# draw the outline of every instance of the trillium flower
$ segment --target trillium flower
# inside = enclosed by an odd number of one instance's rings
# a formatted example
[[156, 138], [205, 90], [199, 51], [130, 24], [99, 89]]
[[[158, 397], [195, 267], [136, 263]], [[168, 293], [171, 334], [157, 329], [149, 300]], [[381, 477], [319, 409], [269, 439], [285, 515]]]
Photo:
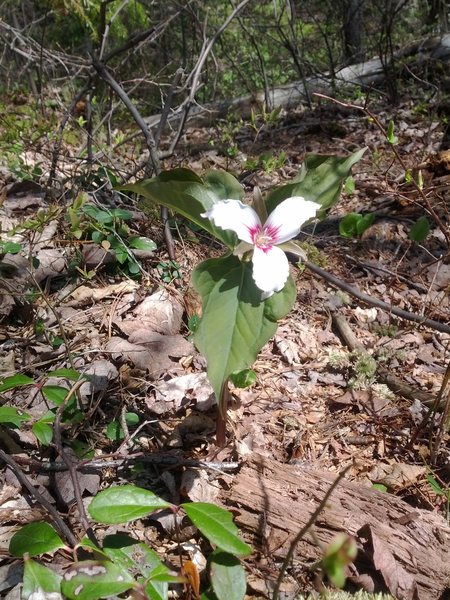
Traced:
[[241, 255], [249, 251], [253, 250], [252, 260], [253, 268], [252, 276], [258, 288], [262, 290], [264, 299], [279, 291], [284, 287], [289, 275], [289, 266], [285, 251], [289, 251], [304, 257], [304, 254], [299, 246], [289, 241], [299, 233], [302, 225], [316, 215], [317, 210], [322, 206], [299, 196], [294, 196], [283, 201], [274, 209], [263, 225], [256, 211], [251, 207], [237, 200], [226, 200], [218, 202], [202, 216], [211, 220], [214, 224], [222, 229], [234, 231], [241, 242], [235, 249], [234, 254]]

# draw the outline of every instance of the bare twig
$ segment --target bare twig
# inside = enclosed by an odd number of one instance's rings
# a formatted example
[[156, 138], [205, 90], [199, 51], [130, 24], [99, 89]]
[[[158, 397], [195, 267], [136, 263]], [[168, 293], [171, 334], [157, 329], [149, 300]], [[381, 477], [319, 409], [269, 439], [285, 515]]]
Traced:
[[325, 270], [306, 260], [304, 264], [309, 269], [333, 285], [343, 290], [367, 304], [388, 312], [403, 319], [415, 322], [435, 330], [445, 333], [450, 333], [450, 325], [434, 320], [426, 318], [421, 315], [398, 308], [378, 299], [374, 298], [363, 293]]
[[[427, 197], [422, 188], [413, 176], [411, 182], [422, 201], [421, 207], [432, 217], [444, 236], [448, 247], [450, 247], [450, 234], [447, 227], [444, 224]], [[388, 138], [386, 130], [378, 118], [366, 105], [362, 106], [341, 101], [321, 93], [314, 93], [315, 96], [325, 99], [344, 107], [361, 111], [371, 119], [386, 139]], [[397, 162], [401, 165], [405, 173], [408, 171], [408, 167], [394, 144], [389, 144]]]
[[[103, 64], [94, 56], [92, 56], [92, 63], [99, 76], [106, 82], [122, 101], [143, 133], [149, 153], [149, 159], [153, 170], [158, 176], [161, 171], [160, 160], [158, 154], [156, 141], [151, 129], [147, 124], [128, 95], [122, 87], [113, 77]], [[168, 223], [168, 212], [166, 208], [162, 206], [161, 211], [161, 217], [163, 221], [165, 239], [168, 253], [171, 260], [175, 259], [174, 243]], [[149, 164], [147, 166], [147, 175], [150, 174]]]
[[[177, 455], [165, 453], [149, 453], [139, 452], [130, 454], [116, 458], [119, 452], [109, 455], [105, 455], [82, 461], [73, 464], [74, 468], [79, 471], [99, 470], [112, 467], [126, 467], [129, 463], [140, 462], [148, 464], [165, 466], [166, 467], [186, 467], [225, 472], [235, 471], [240, 467], [240, 463], [236, 462], [205, 461], [185, 458]], [[16, 457], [17, 463], [28, 465], [31, 469], [46, 472], [61, 472], [69, 470], [68, 465], [63, 461], [44, 462], [28, 458], [21, 455]]]
[[[411, 400], [418, 400], [426, 406], [435, 406], [436, 398], [434, 395], [416, 388], [407, 384], [403, 380], [388, 369], [380, 365], [377, 365], [377, 379], [389, 387], [393, 392]], [[343, 315], [333, 313], [332, 317], [333, 323], [343, 341], [351, 351], [356, 350], [365, 350], [364, 346], [358, 339], [352, 330], [348, 322]]]
[[75, 383], [68, 392], [66, 397], [58, 408], [56, 412], [54, 424], [54, 442], [57, 450], [62, 459], [67, 466], [72, 482], [80, 519], [81, 526], [86, 534], [95, 542], [95, 537], [89, 522], [82, 498], [82, 494], [78, 478], [76, 466], [63, 447], [61, 432], [61, 421], [63, 412], [69, 401], [76, 393], [81, 386], [86, 382], [83, 378]]
[[52, 518], [54, 526], [61, 534], [72, 548], [77, 545], [77, 540], [55, 508], [35, 487], [26, 475], [22, 471], [20, 467], [13, 458], [9, 456], [0, 448], [0, 458], [13, 472], [23, 487], [34, 497], [36, 501], [44, 507]]
[[77, 104], [88, 92], [91, 89], [92, 81], [90, 77], [89, 79], [83, 88], [74, 97], [61, 122], [57, 133], [52, 153], [52, 159], [46, 186], [47, 188], [47, 193], [49, 193], [54, 181], [56, 175], [56, 171], [63, 140], [63, 136], [64, 130], [75, 109]]

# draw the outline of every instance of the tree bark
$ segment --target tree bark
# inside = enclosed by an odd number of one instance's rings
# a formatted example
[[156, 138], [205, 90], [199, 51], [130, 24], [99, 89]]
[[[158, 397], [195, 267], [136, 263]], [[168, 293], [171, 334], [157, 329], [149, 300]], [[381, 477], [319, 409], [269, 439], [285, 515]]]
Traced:
[[[312, 529], [298, 545], [295, 556], [302, 565], [314, 563], [322, 557], [323, 549], [339, 531], [355, 536], [358, 546], [358, 555], [352, 571], [356, 581], [372, 581], [376, 591], [387, 591], [400, 600], [437, 600], [450, 591], [450, 528], [440, 516], [431, 512], [414, 508], [394, 495], [343, 480], [337, 487]], [[253, 547], [255, 552], [264, 555], [265, 572], [277, 572], [293, 538], [307, 522], [335, 478], [331, 473], [311, 470], [306, 464], [296, 466], [283, 464], [259, 455], [251, 455], [227, 491], [222, 492], [221, 502], [234, 513], [236, 523], [246, 539]], [[274, 582], [267, 581], [269, 591]]]

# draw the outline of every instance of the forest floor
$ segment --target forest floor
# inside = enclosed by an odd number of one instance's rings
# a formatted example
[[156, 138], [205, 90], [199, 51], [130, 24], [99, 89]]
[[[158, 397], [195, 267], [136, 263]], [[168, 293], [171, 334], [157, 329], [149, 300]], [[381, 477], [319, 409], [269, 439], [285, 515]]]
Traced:
[[[443, 133], [442, 123], [412, 99], [394, 107], [376, 103], [371, 110], [386, 127], [392, 118], [398, 139], [395, 148], [424, 193], [419, 192], [372, 119], [364, 112], [321, 101], [312, 111], [294, 110], [268, 121], [260, 115], [253, 124], [231, 119], [212, 126], [188, 128], [173, 158], [164, 163], [164, 168], [184, 166], [201, 173], [210, 168], [230, 171], [241, 181], [249, 199], [255, 185], [264, 192], [295, 177], [307, 153], [346, 155], [366, 145], [369, 149], [353, 169], [353, 180], [325, 220], [299, 235], [311, 261], [327, 273], [291, 266], [298, 292], [295, 308], [280, 324], [276, 335], [263, 349], [255, 363], [256, 383], [245, 389], [233, 388], [225, 448], [215, 447], [215, 409], [203, 359], [191, 344], [188, 325], [200, 310], [189, 286], [190, 272], [198, 262], [218, 253], [218, 247], [181, 219], [172, 220], [177, 262], [168, 259], [157, 214], [147, 215], [103, 184], [83, 178], [81, 167], [67, 149], [66, 168], [71, 175], [53, 204], [46, 199], [44, 186], [16, 178], [6, 164], [1, 173], [3, 184], [0, 218], [2, 239], [22, 245], [18, 253], [4, 255], [0, 265], [0, 381], [22, 374], [33, 379], [0, 388], [0, 404], [23, 410], [0, 427], [0, 447], [16, 460], [16, 466], [69, 524], [77, 537], [83, 535], [70, 472], [47, 473], [40, 468], [59, 456], [50, 432], [54, 426], [75, 460], [95, 460], [97, 468], [76, 473], [85, 505], [99, 490], [114, 484], [133, 482], [175, 503], [188, 500], [227, 503], [227, 495], [241, 466], [255, 454], [288, 465], [336, 475], [347, 467], [346, 480], [399, 497], [414, 510], [434, 512], [448, 524], [450, 497], [449, 407], [450, 321], [449, 205], [450, 158], [438, 152]], [[100, 209], [122, 208], [132, 212], [131, 232], [155, 240], [155, 251], [140, 250], [141, 277], [132, 276], [126, 259], [120, 270], [108, 245], [75, 238], [69, 210], [75, 191], [89, 191], [89, 199]], [[21, 577], [21, 562], [8, 557], [8, 543], [19, 525], [48, 518], [47, 510], [24, 489], [13, 468], [0, 471], [0, 596], [16, 589]], [[42, 386], [71, 386], [51, 372], [65, 367], [94, 376], [78, 392], [83, 411], [61, 425], [44, 420], [57, 398], [42, 393]], [[136, 521], [130, 529], [134, 536], [151, 544], [161, 556], [177, 565], [174, 535], [167, 521], [158, 518]], [[267, 577], [274, 579], [281, 560], [258, 554], [245, 560], [250, 577], [249, 597], [264, 597]], [[339, 220], [349, 212], [375, 213], [375, 223], [361, 236], [352, 239], [339, 235]], [[290, 570], [284, 598], [315, 590], [317, 577], [298, 565]], [[182, 554], [201, 565], [207, 551], [194, 532], [187, 531]], [[427, 213], [431, 231], [422, 243], [413, 242], [408, 235], [413, 224]], [[29, 147], [26, 161], [48, 166], [50, 148]], [[372, 305], [373, 298], [420, 317], [414, 322]], [[52, 558], [52, 566], [62, 571], [68, 565], [68, 555], [61, 553]], [[132, 161], [122, 149], [120, 172], [133, 172]], [[371, 298], [366, 302], [355, 297], [349, 286]], [[97, 528], [99, 538], [118, 527]], [[396, 585], [385, 578], [384, 590], [392, 592]], [[83, 234], [93, 233], [85, 222]]]

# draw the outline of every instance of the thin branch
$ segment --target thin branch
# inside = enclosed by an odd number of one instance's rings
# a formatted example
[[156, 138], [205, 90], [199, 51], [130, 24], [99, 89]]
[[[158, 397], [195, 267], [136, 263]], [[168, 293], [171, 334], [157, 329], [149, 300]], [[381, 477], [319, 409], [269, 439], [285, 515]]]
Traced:
[[61, 432], [61, 423], [62, 415], [69, 401], [76, 393], [85, 382], [84, 378], [74, 383], [64, 400], [58, 408], [56, 412], [54, 424], [54, 440], [55, 446], [59, 454], [66, 465], [70, 475], [74, 490], [75, 499], [77, 504], [81, 525], [85, 533], [87, 533], [92, 540], [95, 541], [95, 537], [91, 528], [84, 505], [79, 481], [77, 473], [76, 465], [68, 455], [63, 446]]
[[[118, 96], [126, 107], [141, 130], [144, 136], [149, 153], [149, 157], [153, 170], [158, 176], [161, 171], [160, 162], [157, 149], [157, 144], [151, 129], [147, 124], [126, 92], [106, 68], [96, 57], [92, 56], [92, 63], [99, 76], [105, 81]], [[168, 253], [171, 260], [175, 260], [175, 253], [173, 240], [168, 222], [168, 212], [165, 207], [161, 207], [161, 218], [163, 222], [165, 239]]]
[[54, 526], [73, 549], [78, 543], [74, 535], [60, 516], [55, 508], [35, 487], [28, 477], [23, 472], [15, 460], [8, 455], [0, 448], [0, 458], [13, 472], [23, 487], [34, 497], [36, 501], [44, 507], [52, 518]]
[[310, 270], [324, 279], [333, 285], [343, 290], [367, 304], [388, 312], [403, 319], [415, 322], [435, 330], [445, 333], [450, 333], [450, 325], [424, 317], [424, 316], [401, 309], [385, 302], [367, 295], [361, 292], [349, 284], [336, 277], [327, 271], [308, 261], [305, 261], [304, 265]]

